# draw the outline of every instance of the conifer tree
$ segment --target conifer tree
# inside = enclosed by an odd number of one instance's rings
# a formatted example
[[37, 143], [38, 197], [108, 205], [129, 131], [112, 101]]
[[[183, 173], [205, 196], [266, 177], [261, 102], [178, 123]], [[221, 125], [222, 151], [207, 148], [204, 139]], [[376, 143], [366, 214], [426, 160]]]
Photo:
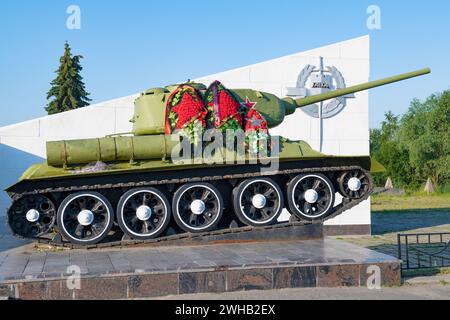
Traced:
[[79, 62], [83, 57], [79, 55], [72, 56], [70, 45], [66, 42], [64, 55], [60, 59], [60, 66], [56, 72], [57, 76], [51, 83], [51, 88], [47, 94], [47, 99], [49, 102], [45, 110], [50, 114], [54, 114], [79, 108], [88, 106], [91, 99], [87, 97], [90, 95], [85, 89], [82, 76], [80, 74], [82, 67]]

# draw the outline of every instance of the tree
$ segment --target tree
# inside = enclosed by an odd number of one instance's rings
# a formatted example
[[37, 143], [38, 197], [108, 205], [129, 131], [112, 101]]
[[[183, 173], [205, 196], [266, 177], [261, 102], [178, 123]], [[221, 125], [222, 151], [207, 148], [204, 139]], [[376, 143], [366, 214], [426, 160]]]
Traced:
[[72, 56], [69, 44], [66, 41], [64, 54], [60, 59], [60, 65], [57, 71], [56, 70], [57, 76], [51, 83], [51, 88], [47, 94], [47, 99], [49, 102], [45, 110], [50, 114], [54, 114], [79, 108], [88, 106], [91, 99], [87, 98], [90, 94], [85, 90], [85, 85], [80, 74], [82, 68], [79, 61], [83, 58], [81, 55]]
[[450, 182], [450, 91], [446, 91], [441, 94], [432, 95], [424, 102], [413, 100], [409, 109], [401, 119], [390, 112], [385, 115], [386, 120], [382, 122], [381, 129], [371, 129], [371, 155], [385, 166], [386, 173], [374, 176], [377, 184], [383, 184], [386, 178], [390, 176], [394, 180], [394, 184], [415, 189], [422, 185], [430, 178], [435, 186], [442, 185]]
[[399, 143], [398, 136], [400, 125], [399, 116], [395, 116], [392, 112], [389, 112], [384, 115], [386, 120], [382, 122], [381, 129], [375, 129], [371, 130], [371, 155], [386, 167], [386, 172], [375, 176], [375, 180], [378, 185], [383, 185], [387, 178], [390, 176], [396, 186], [410, 186], [414, 184], [414, 171], [409, 164], [409, 151]]
[[450, 91], [446, 91], [441, 94], [437, 94], [431, 95], [424, 103], [418, 100], [414, 100], [406, 114], [402, 117], [399, 133], [400, 143], [409, 150], [409, 158], [411, 166], [415, 168], [415, 174], [420, 180], [425, 181], [430, 177], [434, 185], [438, 185], [445, 180], [450, 179]]

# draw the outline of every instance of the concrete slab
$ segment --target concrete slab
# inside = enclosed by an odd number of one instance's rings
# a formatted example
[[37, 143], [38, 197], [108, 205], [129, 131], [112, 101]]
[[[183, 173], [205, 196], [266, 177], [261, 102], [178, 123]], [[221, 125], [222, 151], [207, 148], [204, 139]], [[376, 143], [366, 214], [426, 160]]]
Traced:
[[[328, 238], [324, 240], [294, 241], [263, 243], [227, 244], [192, 247], [162, 247], [132, 248], [101, 250], [67, 250], [59, 252], [38, 252], [30, 246], [2, 253], [0, 257], [0, 286], [6, 287], [14, 293], [14, 298], [27, 299], [90, 299], [141, 298], [175, 294], [210, 292], [224, 292], [254, 289], [268, 290], [276, 288], [366, 286], [369, 265], [379, 267], [382, 284], [387, 286], [400, 285], [400, 263], [396, 258], [340, 241]], [[80, 288], [71, 290], [67, 283], [74, 279], [69, 267], [79, 270]]]

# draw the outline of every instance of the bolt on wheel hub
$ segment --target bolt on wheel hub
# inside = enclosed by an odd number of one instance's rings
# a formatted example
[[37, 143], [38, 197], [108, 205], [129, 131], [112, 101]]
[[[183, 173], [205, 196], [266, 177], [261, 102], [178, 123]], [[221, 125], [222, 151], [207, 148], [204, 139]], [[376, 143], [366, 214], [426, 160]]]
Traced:
[[83, 210], [78, 214], [77, 219], [80, 225], [87, 226], [91, 225], [93, 223], [94, 219], [94, 214], [89, 210]]
[[40, 212], [35, 209], [30, 209], [26, 214], [26, 218], [29, 222], [33, 223], [38, 221], [40, 217]]
[[146, 221], [150, 219], [152, 215], [152, 211], [151, 208], [145, 205], [141, 205], [143, 206], [138, 207], [136, 211], [136, 215], [138, 219], [142, 221]]
[[201, 200], [195, 200], [191, 203], [190, 207], [191, 211], [196, 215], [199, 215], [203, 214], [206, 208], [206, 207], [205, 203]]
[[256, 194], [252, 199], [252, 205], [257, 209], [261, 209], [265, 207], [267, 203], [267, 200], [265, 196], [261, 194]]
[[348, 182], [348, 186], [350, 190], [355, 192], [360, 190], [362, 186], [361, 180], [353, 176]]
[[310, 189], [306, 191], [304, 196], [306, 201], [307, 202], [311, 204], [317, 203], [319, 196], [316, 190]]

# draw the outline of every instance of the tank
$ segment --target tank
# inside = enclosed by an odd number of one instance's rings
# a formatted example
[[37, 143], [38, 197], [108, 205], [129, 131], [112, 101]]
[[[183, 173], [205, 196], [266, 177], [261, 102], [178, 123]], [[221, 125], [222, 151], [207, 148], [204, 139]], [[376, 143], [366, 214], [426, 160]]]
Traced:
[[[262, 227], [269, 228], [277, 224], [283, 210], [287, 209], [294, 221], [322, 222], [337, 216], [368, 198], [373, 190], [372, 172], [383, 171], [383, 166], [367, 156], [329, 156], [314, 150], [305, 141], [294, 141], [270, 135], [269, 129], [282, 125], [284, 119], [300, 108], [320, 102], [430, 73], [430, 68], [300, 99], [287, 98], [281, 99], [271, 94], [248, 89], [229, 90], [217, 80], [209, 86], [192, 82], [147, 90], [136, 99], [132, 133], [93, 139], [47, 142], [47, 158], [45, 163], [33, 165], [25, 171], [17, 183], [5, 189], [13, 202], [7, 212], [8, 224], [15, 236], [35, 240], [49, 239], [81, 246], [95, 246], [120, 238], [144, 241], [188, 233], [203, 234], [230, 227], [230, 221], [238, 221], [237, 226]], [[343, 198], [342, 202], [336, 203], [337, 194]]]

